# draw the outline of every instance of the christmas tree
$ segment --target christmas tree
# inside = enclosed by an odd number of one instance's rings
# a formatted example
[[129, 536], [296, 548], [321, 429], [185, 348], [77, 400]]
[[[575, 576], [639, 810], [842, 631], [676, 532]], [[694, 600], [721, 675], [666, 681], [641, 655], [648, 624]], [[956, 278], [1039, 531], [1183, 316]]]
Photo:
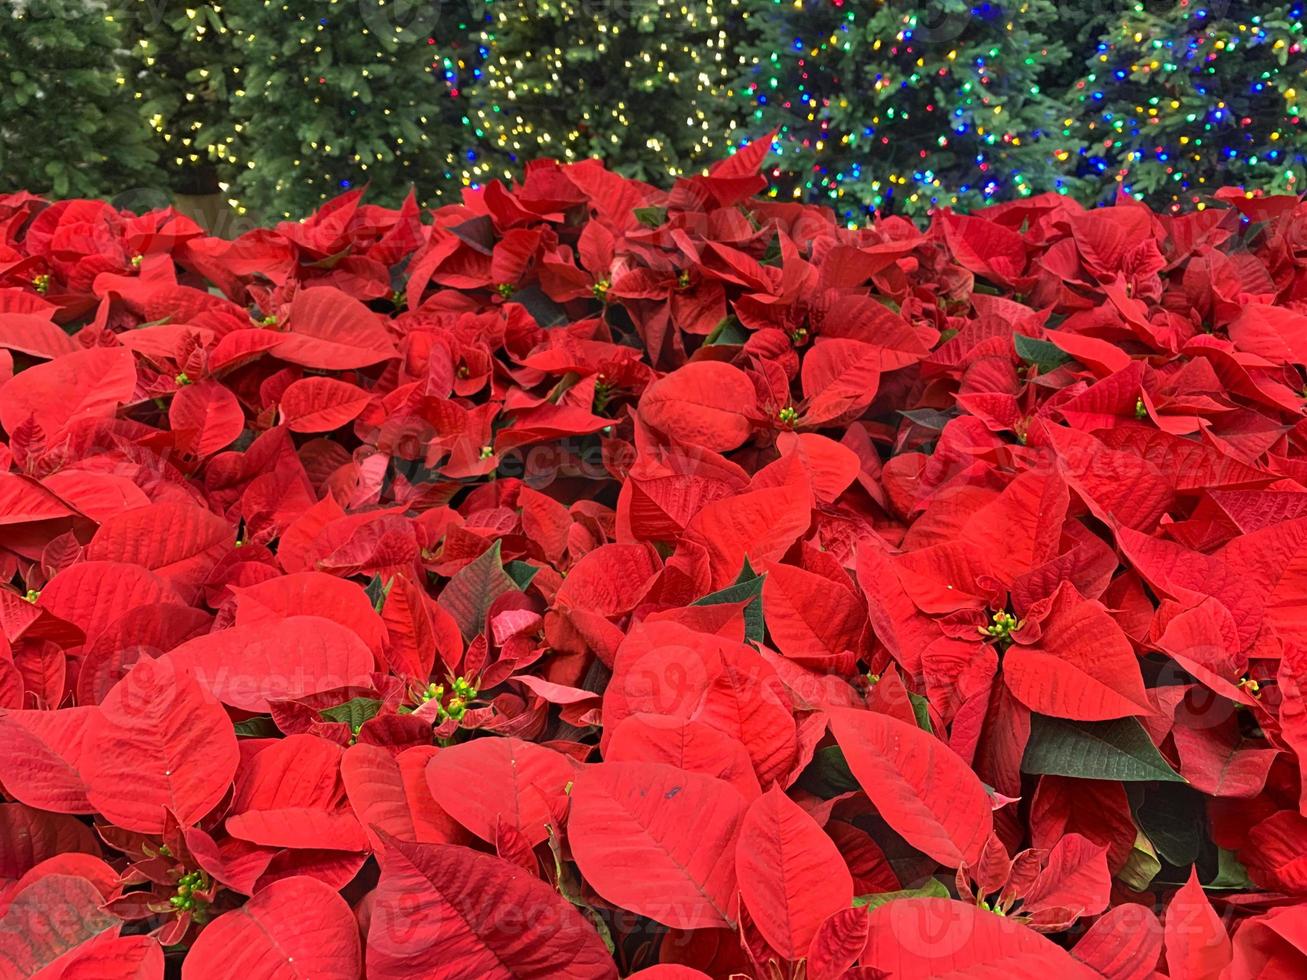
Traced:
[[250, 154], [236, 178], [236, 194], [243, 206], [256, 210], [266, 219], [301, 215], [351, 187], [370, 184], [370, 202], [396, 205], [414, 185], [423, 203], [434, 203], [469, 180], [457, 149], [463, 134], [460, 88], [462, 55], [457, 44], [469, 29], [461, 3], [393, 0], [237, 0], [230, 13], [245, 67], [232, 105]]
[[566, 161], [598, 156], [627, 176], [663, 182], [670, 176], [696, 171], [728, 152], [738, 122], [727, 85], [740, 69], [730, 45], [744, 27], [737, 0], [477, 0], [482, 13], [479, 40], [484, 62], [470, 94], [469, 153], [478, 155], [470, 170], [478, 180], [516, 176], [531, 158], [550, 157]]
[[1051, 0], [1023, 0], [1013, 3], [936, 0], [917, 6], [861, 0], [796, 0], [763, 8], [748, 19], [756, 35], [742, 82], [751, 112], [751, 136], [779, 127], [771, 175], [778, 185], [773, 192], [790, 199], [829, 201], [850, 221], [874, 209], [918, 215], [940, 206], [970, 207], [1050, 190], [1069, 191], [1064, 174], [1075, 150], [1055, 101], [1041, 88], [1041, 78], [1070, 57], [1064, 42], [1049, 37], [1057, 31], [1057, 12]]
[[96, 0], [17, 0], [0, 11], [0, 75], [5, 109], [0, 115], [0, 191], [23, 189], [58, 197], [111, 196], [126, 189], [158, 185], [154, 148], [133, 101], [126, 63], [123, 28], [111, 10]]
[[229, 180], [237, 159], [235, 152], [236, 137], [228, 103], [240, 71], [232, 32], [227, 28], [223, 8], [215, 3], [192, 7], [175, 7], [152, 0], [115, 0], [115, 17], [123, 23], [131, 59], [131, 77], [138, 111], [156, 136], [158, 153], [170, 190], [188, 194], [217, 193], [220, 180]]
[[1191, 0], [1177, 0], [1160, 5], [1129, 2], [1116, 9], [1072, 101], [1069, 113], [1087, 144], [1082, 157], [1086, 171], [1096, 174], [1110, 196], [1118, 185], [1157, 206], [1187, 207], [1200, 202], [1207, 192], [1231, 183], [1270, 193], [1301, 193], [1307, 186], [1304, 154], [1307, 132], [1302, 113], [1307, 66], [1301, 0], [1285, 3], [1249, 3], [1242, 0], [1209, 4]]

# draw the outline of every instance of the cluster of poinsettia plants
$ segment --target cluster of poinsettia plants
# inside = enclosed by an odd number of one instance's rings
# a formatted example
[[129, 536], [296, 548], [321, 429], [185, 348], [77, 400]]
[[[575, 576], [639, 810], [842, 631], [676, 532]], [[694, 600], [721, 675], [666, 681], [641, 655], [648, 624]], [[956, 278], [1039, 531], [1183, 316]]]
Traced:
[[1131, 201], [1090, 211], [1052, 194], [917, 226], [893, 217], [849, 230], [826, 209], [761, 200], [755, 149], [664, 190], [614, 175], [596, 163], [530, 165], [518, 186], [494, 183], [428, 215], [341, 197], [308, 219], [219, 240], [170, 210], [135, 216], [99, 202], [0, 198], [0, 977], [51, 980], [461, 978], [848, 980], [973, 977], [1235, 980], [1307, 977], [1307, 421], [1307, 207], [1299, 199], [1226, 193], [1191, 215], [1158, 215]]

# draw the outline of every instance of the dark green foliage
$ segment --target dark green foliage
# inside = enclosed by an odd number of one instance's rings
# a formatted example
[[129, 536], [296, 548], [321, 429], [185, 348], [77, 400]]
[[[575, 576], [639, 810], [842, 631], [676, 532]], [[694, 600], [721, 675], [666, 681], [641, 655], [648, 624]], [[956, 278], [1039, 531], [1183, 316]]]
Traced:
[[677, 174], [696, 171], [726, 154], [740, 134], [732, 132], [739, 114], [726, 89], [738, 71], [738, 57], [731, 48], [746, 32], [739, 0], [622, 0], [476, 0], [480, 16], [479, 43], [486, 53], [481, 76], [469, 93], [471, 126], [465, 142], [480, 146], [472, 171], [477, 180], [518, 175], [524, 162], [542, 156], [567, 161], [595, 155], [626, 176], [658, 181]]
[[220, 181], [230, 181], [241, 148], [228, 106], [242, 69], [234, 46], [235, 34], [228, 29], [226, 8], [215, 3], [193, 7], [170, 5], [158, 0], [115, 0], [117, 15], [123, 25], [138, 110], [156, 141], [156, 150], [170, 190], [188, 194], [217, 193]]
[[1069, 189], [1066, 163], [1077, 149], [1062, 123], [1057, 96], [1043, 88], [1043, 78], [1070, 58], [1067, 46], [1057, 34], [1057, 9], [1050, 0], [1022, 0], [1018, 3], [937, 0], [921, 5], [854, 0], [836, 5], [827, 0], [765, 5], [750, 18], [758, 40], [749, 49], [751, 62], [741, 79], [752, 102], [751, 134], [781, 129], [771, 176], [782, 199], [829, 201], [851, 220], [871, 209], [919, 214], [941, 205], [969, 207], [1044, 191]]
[[230, 25], [238, 31], [237, 46], [244, 69], [232, 109], [249, 152], [236, 179], [236, 197], [266, 218], [299, 216], [352, 187], [370, 183], [369, 202], [396, 205], [414, 185], [423, 201], [434, 202], [439, 193], [459, 183], [458, 147], [462, 131], [456, 76], [447, 59], [453, 57], [447, 40], [469, 29], [456, 4], [393, 0], [284, 0], [240, 0], [230, 9]]
[[1082, 163], [1103, 197], [1111, 197], [1117, 185], [1157, 206], [1191, 206], [1221, 185], [1242, 185], [1267, 193], [1302, 192], [1307, 181], [1307, 125], [1302, 116], [1304, 81], [1307, 76], [1302, 0], [1264, 4], [1237, 0], [1217, 3], [1119, 2], [1112, 6], [1100, 42], [1088, 59], [1083, 80], [1068, 96], [1066, 116], [1087, 146]]
[[0, 192], [24, 189], [57, 197], [107, 196], [134, 188], [158, 186], [159, 175], [155, 167], [155, 151], [135, 101], [126, 58], [123, 27], [111, 7], [86, 0], [16, 0], [0, 9], [0, 162]]

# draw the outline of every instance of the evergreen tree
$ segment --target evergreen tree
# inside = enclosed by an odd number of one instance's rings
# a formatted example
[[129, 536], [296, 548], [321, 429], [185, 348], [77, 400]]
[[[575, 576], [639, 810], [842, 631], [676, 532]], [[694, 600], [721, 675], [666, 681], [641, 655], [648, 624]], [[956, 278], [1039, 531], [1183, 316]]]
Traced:
[[972, 1], [930, 0], [924, 4], [871, 0], [798, 0], [767, 7], [750, 18], [757, 40], [749, 50], [750, 62], [741, 80], [754, 105], [749, 130], [753, 136], [778, 127], [773, 170], [778, 194], [787, 198], [829, 201], [850, 221], [873, 209], [918, 215], [938, 206], [971, 207], [1051, 190], [1068, 191], [1064, 173], [1075, 150], [1057, 103], [1041, 87], [1041, 78], [1070, 56], [1065, 44], [1045, 34], [1057, 26], [1053, 0]]
[[104, 3], [97, 0], [15, 0], [0, 10], [0, 96], [5, 104], [0, 116], [0, 191], [23, 189], [58, 197], [109, 196], [126, 188], [157, 185], [159, 178], [148, 130], [140, 120], [128, 80], [122, 25]]
[[230, 16], [244, 66], [233, 106], [248, 154], [236, 179], [237, 197], [267, 220], [301, 215], [350, 188], [370, 182], [369, 202], [395, 205], [415, 185], [423, 203], [432, 203], [465, 181], [458, 148], [464, 134], [460, 107], [457, 40], [469, 29], [459, 3], [424, 0], [236, 0]]
[[122, 22], [128, 39], [137, 109], [157, 141], [157, 152], [170, 190], [188, 194], [206, 194], [218, 191], [220, 180], [230, 180], [236, 161], [236, 136], [228, 102], [240, 69], [232, 31], [227, 28], [223, 8], [216, 2], [193, 7], [168, 5], [164, 0], [115, 0], [117, 18]]
[[1087, 145], [1081, 161], [1109, 197], [1119, 185], [1156, 206], [1189, 207], [1223, 184], [1241, 185], [1269, 193], [1300, 193], [1307, 189], [1307, 128], [1302, 115], [1307, 78], [1307, 53], [1302, 23], [1303, 1], [1254, 3], [1238, 0], [1210, 3], [1169, 1], [1164, 3], [1119, 3], [1071, 99], [1069, 112]]
[[665, 184], [669, 177], [700, 169], [729, 152], [738, 113], [727, 87], [740, 68], [730, 46], [743, 27], [738, 0], [476, 0], [482, 15], [479, 41], [485, 61], [471, 93], [469, 143], [484, 147], [471, 169], [477, 180], [518, 175], [526, 161], [542, 156], [567, 161], [597, 156], [625, 175]]

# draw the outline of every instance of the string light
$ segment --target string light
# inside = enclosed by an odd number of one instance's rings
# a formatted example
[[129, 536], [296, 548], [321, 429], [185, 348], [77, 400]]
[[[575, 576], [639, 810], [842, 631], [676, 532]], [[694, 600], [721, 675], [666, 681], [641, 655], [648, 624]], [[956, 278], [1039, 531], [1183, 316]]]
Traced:
[[149, 0], [125, 0], [127, 16], [117, 18], [128, 28], [129, 53], [141, 70], [131, 73], [135, 83], [134, 100], [142, 104], [149, 126], [164, 145], [161, 158], [181, 172], [172, 179], [179, 189], [195, 193], [209, 190], [216, 173], [225, 173], [238, 162], [238, 128], [233, 125], [226, 110], [232, 85], [240, 70], [222, 5], [217, 2], [183, 10], [179, 16]]
[[264, 218], [298, 216], [345, 191], [371, 183], [370, 202], [397, 204], [413, 186], [422, 205], [435, 205], [455, 196], [462, 176], [458, 146], [462, 129], [462, 69], [472, 23], [455, 15], [455, 4], [408, 4], [387, 0], [267, 0], [239, 3], [240, 15], [232, 18], [245, 72], [232, 109], [243, 122], [242, 138], [249, 151], [236, 184], [235, 206], [259, 210]]
[[[1264, 193], [1302, 192], [1307, 180], [1302, 94], [1307, 67], [1301, 0], [1255, 5], [1239, 0], [1178, 0], [1162, 9], [1136, 1], [1117, 14], [1056, 11], [1051, 0], [974, 1], [957, 16], [853, 0], [472, 0], [423, 6], [383, 0], [227, 0], [165, 11], [151, 0], [113, 0], [103, 21], [122, 35], [132, 63], [107, 82], [128, 92], [168, 163], [184, 174], [219, 174], [240, 208], [255, 207], [264, 219], [303, 213], [340, 192], [372, 181], [370, 200], [394, 203], [414, 184], [423, 204], [439, 204], [493, 178], [518, 179], [527, 161], [546, 155], [566, 162], [599, 155], [620, 172], [656, 182], [695, 171], [777, 126], [766, 173], [775, 199], [832, 203], [851, 224], [877, 209], [920, 213], [942, 205], [966, 207], [1053, 190], [1093, 198], [1106, 186], [1179, 209], [1196, 205], [1220, 183], [1243, 183]], [[1087, 53], [1043, 36], [1074, 37], [1062, 16], [1082, 18], [1082, 37], [1102, 37]]]
[[996, 4], [977, 3], [954, 14], [896, 10], [888, 6], [822, 1], [775, 7], [791, 31], [784, 43], [770, 43], [765, 31], [757, 45], [747, 94], [757, 130], [780, 126], [769, 174], [773, 196], [833, 203], [852, 225], [869, 213], [881, 209], [921, 213], [942, 205], [977, 204], [999, 197], [1020, 197], [1045, 189], [1070, 190], [1063, 165], [1075, 143], [1064, 134], [1042, 130], [1052, 104], [1035, 80], [1046, 67], [1070, 56], [1063, 46], [1046, 41], [1037, 31], [1056, 16], [1050, 2], [1034, 0], [1001, 10]]
[[[525, 161], [546, 155], [568, 162], [594, 155], [609, 160], [631, 175], [653, 180], [702, 169], [735, 144], [737, 123], [720, 110], [733, 96], [731, 84], [741, 71], [741, 59], [728, 53], [743, 19], [740, 0], [636, 0], [621, 5], [585, 0], [483, 0], [484, 17], [478, 36], [479, 66], [470, 73], [474, 91], [467, 117], [465, 183], [476, 186], [491, 178], [517, 178]], [[563, 37], [569, 40], [565, 48], [545, 42]]]
[[1302, 193], [1307, 182], [1307, 136], [1298, 89], [1307, 73], [1302, 0], [1279, 4], [1207, 4], [1199, 0], [1182, 0], [1162, 17], [1137, 2], [1106, 32], [1091, 61], [1093, 69], [1080, 85], [1077, 114], [1089, 136], [1081, 161], [1088, 171], [1112, 179], [1125, 193], [1167, 204], [1175, 211], [1201, 204], [1204, 195], [1221, 183], [1243, 184], [1261, 193]]

